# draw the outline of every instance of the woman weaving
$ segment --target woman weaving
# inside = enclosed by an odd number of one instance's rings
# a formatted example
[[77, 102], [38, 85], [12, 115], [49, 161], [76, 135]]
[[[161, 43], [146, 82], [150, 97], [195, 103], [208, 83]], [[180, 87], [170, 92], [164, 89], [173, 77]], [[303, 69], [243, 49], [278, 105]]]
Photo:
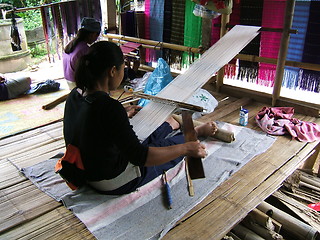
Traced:
[[[109, 96], [109, 91], [117, 89], [122, 81], [124, 72], [124, 61], [121, 49], [114, 42], [100, 41], [91, 46], [87, 55], [80, 58], [75, 73], [76, 88], [71, 91], [66, 102], [64, 120], [64, 134], [66, 146], [70, 144], [77, 147], [80, 151], [87, 183], [98, 191], [108, 194], [123, 194], [131, 192], [155, 178], [178, 163], [186, 155], [197, 157], [206, 157], [206, 148], [198, 141], [184, 143], [184, 137], [181, 133], [169, 138], [165, 137], [174, 130], [180, 128], [179, 123], [172, 118], [165, 122], [142, 143], [138, 139], [129, 122], [129, 117], [133, 116], [138, 107], [134, 106], [125, 109], [121, 103]], [[206, 137], [214, 134], [217, 128], [213, 122], [208, 122], [196, 128], [198, 135]]]

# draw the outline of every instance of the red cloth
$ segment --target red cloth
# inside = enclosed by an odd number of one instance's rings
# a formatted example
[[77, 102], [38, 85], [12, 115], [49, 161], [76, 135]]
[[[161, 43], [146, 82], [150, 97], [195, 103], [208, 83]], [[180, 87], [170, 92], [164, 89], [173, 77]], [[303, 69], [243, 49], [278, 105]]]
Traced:
[[123, 54], [127, 54], [138, 49], [141, 45], [142, 44], [137, 43], [129, 42], [127, 43], [126, 43], [120, 46], [121, 50], [122, 50]]
[[320, 140], [320, 127], [318, 124], [310, 122], [302, 121], [298, 119], [292, 117], [294, 113], [294, 108], [290, 107], [263, 107], [258, 113], [255, 118], [258, 125], [261, 129], [269, 134], [274, 135], [281, 135], [290, 134], [294, 138], [300, 141], [311, 142], [315, 141]]

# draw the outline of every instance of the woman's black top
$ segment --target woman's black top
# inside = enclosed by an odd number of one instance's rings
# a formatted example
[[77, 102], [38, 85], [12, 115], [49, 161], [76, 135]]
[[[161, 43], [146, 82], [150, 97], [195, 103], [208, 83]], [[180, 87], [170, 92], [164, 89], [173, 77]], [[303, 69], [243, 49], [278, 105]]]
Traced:
[[82, 96], [75, 87], [70, 93], [66, 102], [64, 117], [64, 136], [66, 145], [71, 144], [77, 146], [80, 150], [81, 155], [88, 181], [97, 181], [105, 179], [111, 179], [117, 176], [124, 171], [129, 161], [136, 166], [144, 166], [145, 164], [148, 151], [148, 147], [142, 145], [138, 139], [129, 122], [126, 111], [120, 102], [110, 97], [107, 93], [100, 91], [86, 96]]

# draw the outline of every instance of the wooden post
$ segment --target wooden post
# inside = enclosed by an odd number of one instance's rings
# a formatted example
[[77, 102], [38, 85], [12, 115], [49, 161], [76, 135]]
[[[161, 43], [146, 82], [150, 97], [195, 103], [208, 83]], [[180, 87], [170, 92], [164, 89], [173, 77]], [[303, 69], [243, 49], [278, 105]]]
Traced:
[[[226, 27], [230, 20], [230, 15], [226, 14], [222, 14], [221, 17], [221, 21], [220, 38], [221, 38], [227, 33], [227, 29]], [[223, 84], [224, 72], [224, 68], [222, 67], [218, 72], [217, 74], [216, 89], [219, 93], [220, 88]]]
[[102, 15], [102, 24], [104, 30], [104, 28], [111, 29], [117, 29], [116, 20], [116, 5], [114, 0], [100, 0], [101, 9]]
[[287, 53], [290, 36], [289, 35], [289, 31], [291, 28], [293, 17], [294, 12], [295, 0], [287, 0], [286, 3], [286, 7], [285, 12], [286, 10], [284, 21], [283, 32], [282, 34], [280, 47], [278, 57], [275, 80], [273, 91], [272, 100], [272, 106], [275, 106], [278, 99], [280, 95], [280, 93], [282, 82], [284, 72], [284, 68], [286, 60]]

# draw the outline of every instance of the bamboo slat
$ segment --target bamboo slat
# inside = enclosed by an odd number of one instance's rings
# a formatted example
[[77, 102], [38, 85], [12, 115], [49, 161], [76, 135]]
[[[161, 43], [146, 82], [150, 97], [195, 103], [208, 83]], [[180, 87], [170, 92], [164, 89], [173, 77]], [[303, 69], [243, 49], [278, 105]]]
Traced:
[[22, 223], [29, 220], [41, 215], [46, 212], [50, 211], [61, 205], [50, 197], [42, 192], [34, 185], [29, 181], [25, 181], [21, 183], [2, 190], [0, 192], [0, 207], [1, 211], [0, 224], [0, 233]]
[[209, 120], [217, 120], [224, 116], [225, 116], [233, 112], [238, 110], [239, 111], [241, 106], [245, 106], [249, 104], [251, 101], [251, 100], [247, 98], [243, 98], [234, 102], [227, 108], [220, 108], [215, 110], [215, 111], [204, 116], [198, 121], [205, 122]]
[[64, 207], [60, 207], [55, 209], [21, 225], [21, 227], [11, 229], [1, 234], [0, 238], [5, 239], [40, 239], [38, 240], [47, 239], [77, 239], [92, 240], [96, 238], [85, 228], [84, 224], [79, 221], [72, 213]]
[[[188, 239], [187, 235], [197, 231], [197, 236], [202, 236], [201, 239], [220, 239], [230, 230], [231, 226], [235, 224], [260, 202], [278, 188], [283, 180], [303, 161], [305, 156], [318, 144], [316, 143], [306, 145], [297, 141], [292, 142], [290, 138], [286, 138], [280, 137], [273, 146], [271, 150], [254, 159], [250, 164], [243, 166], [241, 170], [233, 175], [233, 177], [225, 182], [215, 190], [202, 202], [182, 219], [179, 225], [173, 229], [166, 235], [164, 239], [170, 239], [174, 238], [183, 239]], [[288, 147], [284, 154], [283, 145]], [[214, 226], [210, 223], [215, 222]]]
[[65, 146], [65, 144], [63, 140], [59, 140], [61, 141], [57, 141], [51, 142], [49, 141], [45, 142], [41, 142], [32, 146], [28, 146], [25, 144], [26, 146], [24, 150], [17, 150], [15, 155], [14, 152], [10, 157], [6, 158], [8, 159], [15, 165], [19, 168], [22, 168], [30, 166], [47, 159], [61, 152], [64, 152]]
[[289, 197], [280, 191], [279, 190], [275, 192], [274, 191], [273, 195], [286, 205], [289, 208], [294, 212], [302, 219], [319, 232], [320, 232], [320, 215], [317, 211], [312, 209], [298, 201], [294, 199]]
[[[39, 191], [25, 178], [8, 179], [8, 185], [2, 174], [19, 176], [18, 171], [8, 160], [19, 166], [26, 166], [53, 156], [64, 144], [62, 137], [62, 123], [60, 122], [8, 138], [0, 140], [0, 146], [4, 148], [4, 154], [9, 159], [1, 158], [0, 163], [4, 168], [0, 168], [0, 211], [5, 212], [4, 217], [12, 216], [6, 226], [7, 230], [0, 233], [0, 239], [95, 239], [92, 235], [78, 219], [69, 211], [60, 205], [50, 208], [50, 202], [45, 194]], [[196, 237], [200, 239], [220, 239], [236, 224], [243, 218], [263, 200], [270, 195], [281, 185], [282, 181], [290, 175], [319, 142], [309, 143], [298, 142], [290, 137], [281, 136], [269, 150], [255, 158], [243, 167], [228, 180], [217, 187], [214, 191], [183, 218], [178, 225], [167, 234], [163, 239], [188, 239]], [[238, 107], [232, 107], [240, 103], [234, 98], [230, 98], [219, 103], [217, 114], [213, 120], [225, 121], [237, 125], [239, 117]], [[265, 104], [255, 102], [251, 102], [245, 106], [249, 109], [250, 117], [247, 127], [259, 130], [254, 121], [254, 116]], [[320, 120], [309, 116], [297, 115], [298, 119], [312, 121], [319, 124]], [[220, 100], [224, 98], [225, 94], [217, 94], [216, 98]], [[29, 151], [20, 151], [25, 145]], [[10, 152], [10, 147], [16, 154]]]
[[[30, 138], [36, 137], [41, 134], [44, 135], [48, 135], [48, 137], [50, 137], [54, 139], [57, 138], [61, 138], [61, 133], [58, 131], [61, 131], [62, 121], [58, 121], [47, 125], [30, 130], [32, 131], [27, 131], [21, 134], [19, 134], [12, 136], [6, 138], [0, 139], [0, 146], [2, 150], [4, 146], [5, 146], [13, 143], [26, 141], [30, 141]], [[2, 157], [5, 157], [5, 153], [4, 154], [1, 150], [0, 160]]]
[[[191, 234], [196, 232], [198, 236], [202, 237], [198, 239], [220, 239], [230, 230], [232, 226], [238, 223], [239, 219], [241, 219], [258, 204], [278, 188], [283, 180], [294, 170], [303, 159], [303, 157], [310, 149], [308, 148], [303, 150], [279, 169], [273, 169], [275, 173], [270, 175], [262, 182], [255, 179], [253, 180], [256, 186], [253, 191], [249, 192], [243, 190], [238, 192], [239, 196], [231, 196], [234, 189], [248, 184], [248, 181], [243, 182], [247, 177], [253, 173], [251, 169], [255, 169], [255, 172], [260, 172], [254, 166], [248, 171], [243, 171], [235, 173], [235, 175], [241, 174], [238, 178], [235, 176], [225, 182], [215, 190], [202, 202], [197, 207], [197, 212], [192, 215], [188, 214], [188, 218], [174, 228], [163, 238], [166, 239], [187, 239]], [[230, 189], [230, 185], [236, 184], [235, 188]], [[259, 173], [262, 175], [266, 177], [266, 173]], [[278, 165], [283, 162], [278, 160]], [[211, 197], [212, 202], [208, 201]], [[216, 223], [213, 226], [212, 222]]]
[[0, 189], [5, 189], [5, 188], [26, 180], [26, 179], [23, 175], [18, 172], [15, 166], [10, 163], [7, 159], [4, 159], [0, 160]]

